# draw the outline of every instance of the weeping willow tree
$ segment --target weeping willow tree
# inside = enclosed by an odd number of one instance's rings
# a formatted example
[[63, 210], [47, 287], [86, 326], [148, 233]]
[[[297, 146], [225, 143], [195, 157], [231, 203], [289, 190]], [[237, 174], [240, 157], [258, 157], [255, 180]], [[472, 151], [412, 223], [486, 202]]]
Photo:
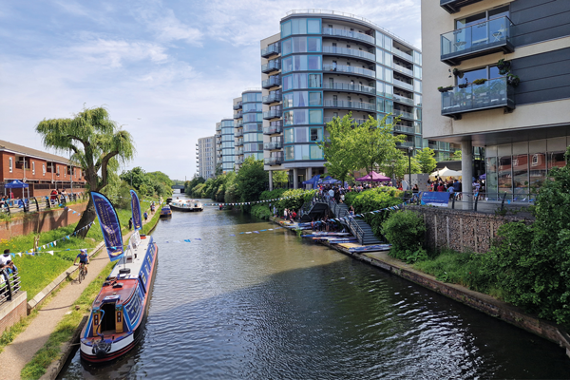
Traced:
[[[118, 168], [120, 164], [128, 161], [133, 158], [136, 151], [130, 133], [119, 128], [115, 122], [109, 119], [108, 111], [102, 107], [84, 109], [72, 118], [64, 119], [45, 119], [38, 124], [36, 131], [41, 135], [45, 146], [71, 155], [70, 159], [71, 163], [81, 167], [88, 186], [89, 190], [100, 192], [109, 183], [110, 177]], [[95, 207], [90, 196], [89, 202], [76, 228], [78, 231], [92, 222], [96, 216]], [[84, 236], [87, 229], [78, 232]]]

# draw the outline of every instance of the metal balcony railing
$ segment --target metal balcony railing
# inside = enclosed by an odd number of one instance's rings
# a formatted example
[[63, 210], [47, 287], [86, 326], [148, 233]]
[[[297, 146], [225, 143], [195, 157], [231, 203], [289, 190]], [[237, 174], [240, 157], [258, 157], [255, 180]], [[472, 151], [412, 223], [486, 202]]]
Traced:
[[413, 120], [414, 118], [414, 114], [410, 112], [407, 112], [402, 110], [394, 109], [393, 111], [393, 115], [396, 116], [400, 116], [404, 118], [411, 119]]
[[269, 95], [263, 96], [262, 101], [263, 104], [268, 104], [282, 101], [282, 94], [279, 92], [275, 92], [271, 93]]
[[414, 105], [414, 100], [400, 95], [394, 94], [393, 97], [394, 101], [397, 102], [412, 106]]
[[375, 38], [369, 35], [354, 31], [341, 29], [331, 28], [323, 28], [322, 33], [324, 35], [346, 37], [366, 42], [370, 44], [375, 44]]
[[340, 90], [344, 91], [357, 92], [368, 93], [366, 94], [376, 95], [376, 90], [374, 87], [363, 85], [358, 84], [340, 83], [328, 83], [326, 82], [322, 84], [322, 89]]
[[283, 131], [283, 126], [281, 125], [276, 125], [274, 126], [264, 127], [263, 130], [263, 134], [265, 135], [269, 135], [273, 134], [282, 133]]
[[283, 112], [281, 109], [275, 109], [263, 113], [263, 119], [269, 119], [281, 117]]
[[393, 50], [392, 48], [392, 53], [397, 56], [401, 58], [405, 59], [411, 62], [413, 62], [413, 56], [410, 54], [402, 51], [398, 49], [394, 48]]
[[271, 76], [271, 77], [267, 79], [262, 81], [262, 87], [266, 89], [275, 86], [280, 86], [281, 84], [281, 77], [278, 75], [274, 76]]
[[323, 71], [330, 71], [343, 73], [347, 73], [358, 74], [367, 76], [375, 78], [375, 71], [370, 69], [352, 66], [347, 66], [331, 64], [324, 64], [323, 67]]
[[272, 166], [273, 165], [279, 165], [283, 163], [283, 156], [281, 155], [279, 156], [273, 156], [268, 158], [264, 158], [264, 164]]
[[375, 111], [375, 104], [360, 102], [336, 100], [324, 100], [324, 107], [337, 108], [358, 109], [360, 110]]
[[261, 55], [262, 57], [266, 57], [270, 56], [274, 54], [279, 54], [280, 52], [280, 47], [281, 45], [279, 41], [268, 46], [267, 48], [261, 49]]
[[403, 81], [393, 78], [393, 85], [410, 91], [413, 91], [414, 89], [413, 85]]
[[324, 46], [322, 50], [323, 53], [326, 54], [343, 55], [367, 59], [375, 62], [375, 55], [367, 51], [356, 49], [345, 48], [330, 46]]
[[264, 150], [269, 150], [282, 149], [283, 147], [283, 141], [271, 141], [273, 142], [265, 143], [264, 144]]
[[413, 70], [407, 68], [403, 66], [393, 63], [392, 68], [396, 71], [410, 76], [413, 77]]
[[261, 67], [261, 71], [264, 73], [267, 73], [276, 70], [280, 70], [281, 68], [281, 60], [279, 59], [274, 59], [276, 60], [272, 60], [267, 63], [262, 65]]
[[236, 110], [240, 109], [242, 106], [242, 101], [239, 101], [239, 102], [233, 105], [233, 109]]

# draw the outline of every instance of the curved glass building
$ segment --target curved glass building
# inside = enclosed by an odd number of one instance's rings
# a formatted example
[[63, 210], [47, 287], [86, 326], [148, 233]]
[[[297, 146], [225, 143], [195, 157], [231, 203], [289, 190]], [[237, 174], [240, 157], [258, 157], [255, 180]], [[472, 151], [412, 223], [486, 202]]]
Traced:
[[419, 49], [365, 19], [339, 11], [290, 11], [280, 22], [280, 33], [261, 41], [261, 59], [263, 106], [264, 161], [266, 171], [289, 170], [292, 184], [296, 189], [302, 181], [324, 172], [324, 161], [322, 153], [317, 144], [327, 133], [325, 125], [337, 116], [341, 117], [350, 112], [357, 122], [364, 122], [370, 116], [379, 119], [390, 113], [401, 116], [401, 121], [394, 127], [395, 133], [407, 136], [401, 149], [415, 148], [420, 149], [429, 144], [422, 140], [422, 56]]
[[222, 172], [225, 173], [230, 171], [234, 171], [235, 156], [234, 133], [234, 119], [222, 119], [220, 123], [220, 142], [218, 146], [218, 153], [221, 149], [221, 154]]
[[252, 156], [257, 160], [263, 160], [263, 145], [262, 122], [262, 94], [260, 89], [251, 89], [243, 92], [241, 97], [234, 99], [233, 105], [234, 111], [235, 161], [235, 169], [237, 171], [245, 159]]

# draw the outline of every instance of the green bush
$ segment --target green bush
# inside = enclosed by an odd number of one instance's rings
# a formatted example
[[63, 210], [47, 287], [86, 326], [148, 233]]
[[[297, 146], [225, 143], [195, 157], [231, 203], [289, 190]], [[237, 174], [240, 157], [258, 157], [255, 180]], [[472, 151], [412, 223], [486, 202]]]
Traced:
[[310, 201], [316, 194], [316, 190], [290, 189], [282, 193], [281, 198], [289, 198], [287, 199], [282, 199], [277, 203], [277, 207], [280, 213], [286, 208], [292, 210], [298, 211], [306, 201]]
[[251, 214], [254, 216], [264, 220], [269, 220], [272, 214], [270, 208], [267, 204], [257, 204], [251, 207]]
[[[414, 255], [420, 249], [422, 249], [426, 227], [422, 216], [412, 211], [406, 210], [392, 213], [382, 225], [382, 233], [392, 245], [391, 256], [400, 259], [405, 260]], [[418, 254], [422, 256], [423, 254]]]
[[[371, 189], [358, 193], [352, 192], [347, 194], [345, 197], [346, 204], [354, 207], [356, 214], [365, 213], [386, 208], [400, 204], [402, 201], [400, 197], [402, 192], [392, 187], [381, 187], [377, 188]], [[383, 240], [382, 223], [394, 212], [390, 211], [384, 211], [384, 212], [372, 214], [365, 214], [364, 219], [371, 227], [375, 235]]]
[[264, 200], [277, 199], [281, 197], [283, 193], [287, 191], [286, 189], [275, 189], [271, 191], [267, 190], [262, 192], [260, 198], [260, 200]]

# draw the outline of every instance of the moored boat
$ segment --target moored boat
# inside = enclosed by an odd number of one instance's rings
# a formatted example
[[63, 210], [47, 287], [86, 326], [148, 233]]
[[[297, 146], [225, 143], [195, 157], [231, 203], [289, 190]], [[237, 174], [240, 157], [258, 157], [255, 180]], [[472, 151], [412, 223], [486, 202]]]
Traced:
[[168, 217], [172, 215], [171, 207], [167, 205], [163, 207], [162, 208], [160, 212], [160, 217]]
[[196, 200], [182, 200], [177, 198], [171, 202], [170, 207], [175, 211], [192, 212], [196, 212], [203, 211], [203, 207], [202, 203]]

